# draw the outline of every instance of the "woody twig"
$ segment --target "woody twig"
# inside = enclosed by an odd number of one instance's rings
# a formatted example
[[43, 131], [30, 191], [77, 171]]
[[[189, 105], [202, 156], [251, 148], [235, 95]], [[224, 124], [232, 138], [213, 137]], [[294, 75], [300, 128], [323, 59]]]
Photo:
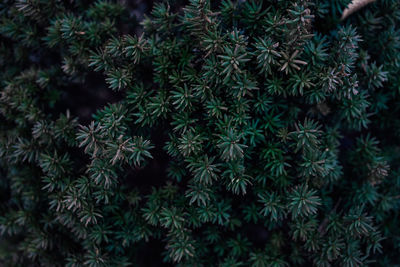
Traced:
[[357, 11], [367, 5], [377, 0], [353, 0], [343, 12], [342, 15], [341, 20], [343, 20], [345, 19], [353, 13]]

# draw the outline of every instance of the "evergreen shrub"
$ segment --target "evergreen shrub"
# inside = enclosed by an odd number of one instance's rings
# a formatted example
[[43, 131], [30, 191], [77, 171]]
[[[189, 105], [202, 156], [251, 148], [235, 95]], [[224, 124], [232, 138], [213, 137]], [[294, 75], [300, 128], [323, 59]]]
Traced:
[[344, 19], [340, 17], [351, 0], [222, 0], [159, 1], [1, 0], [0, 7], [0, 261], [2, 266], [363, 266], [395, 266], [399, 264], [400, 242], [400, 2], [396, 0], [378, 0]]

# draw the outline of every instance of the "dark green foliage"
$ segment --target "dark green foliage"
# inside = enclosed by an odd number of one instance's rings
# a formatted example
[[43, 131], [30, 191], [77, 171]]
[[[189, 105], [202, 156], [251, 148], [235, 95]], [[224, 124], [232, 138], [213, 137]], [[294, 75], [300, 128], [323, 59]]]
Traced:
[[377, 1], [340, 22], [340, 16], [350, 0], [292, 0], [246, 1], [226, 0], [157, 1], [139, 24], [133, 15], [138, 13], [131, 1], [107, 1], [3, 0], [0, 8], [0, 266], [158, 266], [165, 264], [188, 266], [393, 266], [399, 263], [400, 115], [400, 3], [395, 0]]

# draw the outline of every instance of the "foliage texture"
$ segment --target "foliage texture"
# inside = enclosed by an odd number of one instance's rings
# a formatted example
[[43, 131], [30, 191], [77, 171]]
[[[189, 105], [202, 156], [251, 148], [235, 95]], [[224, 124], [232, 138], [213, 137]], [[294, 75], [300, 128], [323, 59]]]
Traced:
[[400, 133], [400, 2], [396, 0], [377, 1], [341, 22], [340, 16], [351, 0], [289, 0], [157, 1], [141, 20], [128, 1], [2, 0], [0, 7], [0, 261], [7, 266], [165, 266], [393, 266], [399, 263]]

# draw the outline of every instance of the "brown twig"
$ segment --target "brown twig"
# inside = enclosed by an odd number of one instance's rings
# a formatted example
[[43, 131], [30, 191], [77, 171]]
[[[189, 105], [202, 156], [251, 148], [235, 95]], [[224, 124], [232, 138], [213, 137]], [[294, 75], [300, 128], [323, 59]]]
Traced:
[[350, 15], [358, 10], [371, 3], [377, 0], [353, 0], [343, 12], [342, 15], [341, 20], [343, 20], [347, 18]]
[[337, 209], [342, 199], [343, 198], [338, 198], [340, 199], [336, 202], [335, 207], [331, 211], [324, 219], [318, 228], [318, 231], [321, 235], [322, 237], [326, 232], [326, 227], [329, 222], [329, 216], [336, 212]]

